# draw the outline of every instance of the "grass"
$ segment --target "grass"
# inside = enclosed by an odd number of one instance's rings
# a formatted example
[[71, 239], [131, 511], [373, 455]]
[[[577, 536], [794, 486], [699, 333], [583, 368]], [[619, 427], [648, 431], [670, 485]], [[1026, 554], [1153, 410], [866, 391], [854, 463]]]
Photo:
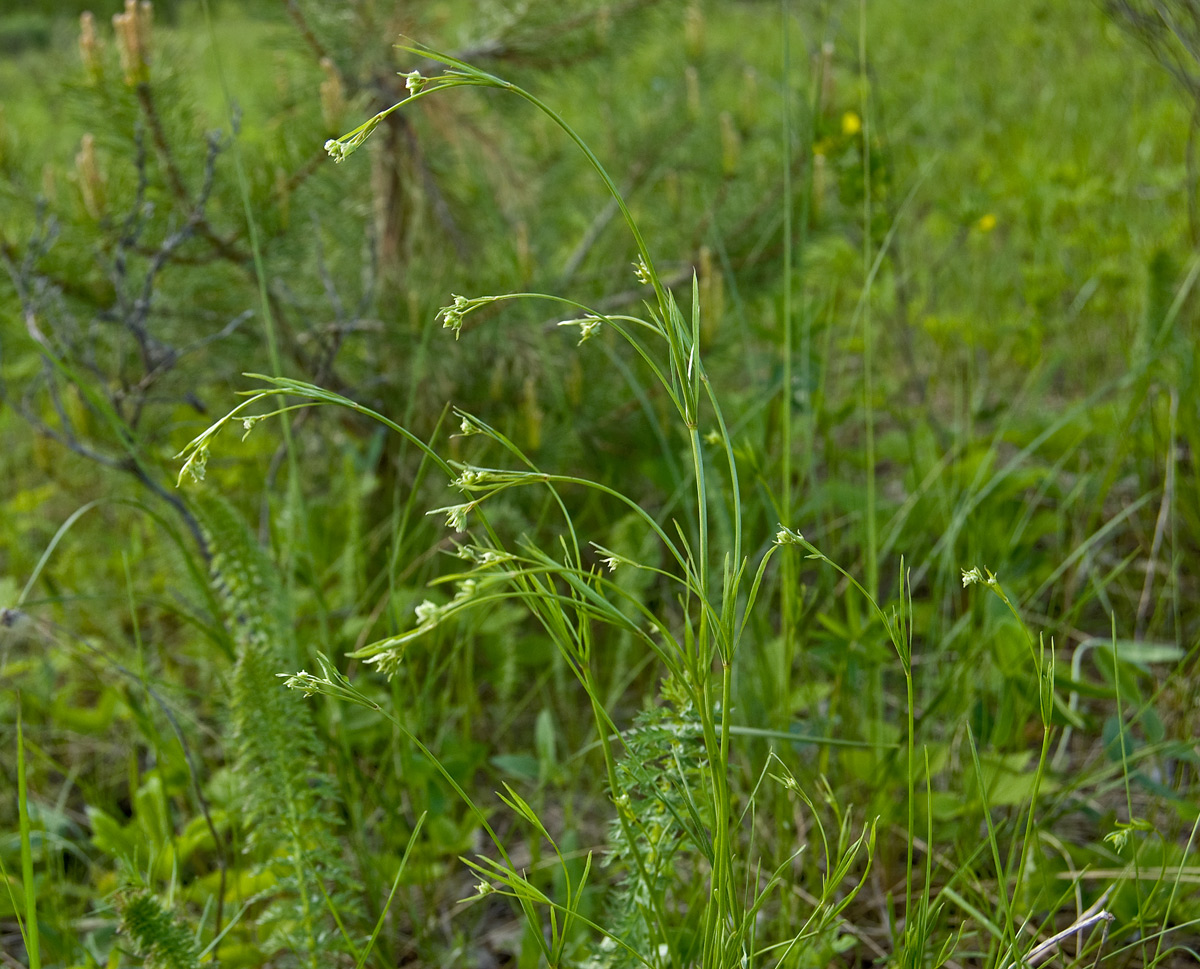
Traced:
[[[21, 785], [0, 851], [14, 911], [0, 918], [41, 934], [42, 965], [123, 964], [133, 951], [164, 964], [472, 964], [1017, 966], [1055, 936], [1066, 964], [1184, 965], [1195, 945], [1195, 755], [1187, 721], [1195, 663], [1195, 461], [1193, 264], [1182, 213], [1183, 110], [1160, 74], [1100, 17], [1030, 2], [988, 11], [855, 5], [788, 19], [734, 6], [660, 11], [642, 40], [620, 33], [607, 59], [551, 76], [442, 58], [418, 96], [401, 106], [438, 176], [454, 175], [483, 255], [467, 265], [417, 252], [409, 280], [370, 305], [388, 325], [350, 339], [337, 383], [290, 376], [248, 339], [184, 372], [222, 414], [234, 371], [251, 396], [215, 425], [176, 406], [137, 443], [156, 474], [190, 437], [185, 468], [209, 475], [181, 492], [202, 520], [209, 562], [168, 507], [74, 457], [45, 463], [46, 489], [24, 457], [42, 452], [8, 410], [11, 534], [0, 539], [12, 600], [0, 661], [15, 687], [0, 700], [24, 724], [13, 765]], [[330, 285], [351, 294], [359, 277], [371, 142], [294, 197], [311, 228], [293, 233], [252, 166], [304, 157], [248, 119], [246, 181], [222, 180], [213, 211], [263, 219], [257, 260], [290, 280], [285, 295], [264, 271], [222, 277], [221, 312], [255, 304], [259, 284], [295, 325]], [[271, 111], [269, 72], [236, 53], [256, 28], [220, 11], [216, 39], [231, 85]], [[15, 313], [3, 322], [6, 379], [15, 386], [37, 370]], [[315, 100], [297, 98], [276, 116], [316, 135]], [[164, 311], [205, 290], [197, 283], [162, 283]], [[714, 269], [693, 282], [675, 269], [702, 248]], [[561, 271], [595, 225], [595, 241], [573, 274]], [[9, 242], [33, 224], [23, 208], [4, 229]], [[508, 167], [545, 176], [498, 188]], [[678, 139], [639, 140], [677, 122]], [[219, 432], [247, 420], [243, 445]], [[384, 349], [397, 372], [371, 376]], [[163, 43], [199, 45], [186, 28]]]

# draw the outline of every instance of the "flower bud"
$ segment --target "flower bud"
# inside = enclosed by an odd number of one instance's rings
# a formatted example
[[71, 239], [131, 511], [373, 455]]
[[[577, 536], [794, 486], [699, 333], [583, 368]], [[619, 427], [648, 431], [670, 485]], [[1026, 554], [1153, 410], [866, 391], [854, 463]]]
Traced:
[[86, 81], [89, 85], [98, 83], [101, 79], [103, 74], [103, 65], [101, 57], [100, 43], [96, 33], [94, 15], [89, 11], [84, 11], [80, 16], [80, 28], [79, 47], [81, 59], [84, 69]]
[[99, 220], [104, 213], [106, 197], [106, 180], [98, 165], [95, 152], [95, 139], [93, 134], [87, 133], [82, 136], [80, 149], [75, 158], [75, 170], [79, 185], [85, 210], [94, 219]]
[[112, 21], [125, 82], [130, 87], [149, 82], [150, 45], [153, 10], [151, 0], [143, 0], [140, 4], [135, 0], [125, 0], [125, 12], [113, 15]]

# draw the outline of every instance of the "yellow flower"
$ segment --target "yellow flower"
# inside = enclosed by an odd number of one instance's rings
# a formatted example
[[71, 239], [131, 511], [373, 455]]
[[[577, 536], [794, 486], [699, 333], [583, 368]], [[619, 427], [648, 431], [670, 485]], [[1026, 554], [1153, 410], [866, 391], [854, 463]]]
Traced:
[[852, 136], [858, 134], [862, 129], [862, 121], [858, 114], [853, 111], [846, 111], [842, 117], [842, 133], [846, 136]]
[[976, 223], [976, 228], [982, 233], [989, 233], [997, 226], [997, 219], [995, 215], [989, 212], [980, 217]]

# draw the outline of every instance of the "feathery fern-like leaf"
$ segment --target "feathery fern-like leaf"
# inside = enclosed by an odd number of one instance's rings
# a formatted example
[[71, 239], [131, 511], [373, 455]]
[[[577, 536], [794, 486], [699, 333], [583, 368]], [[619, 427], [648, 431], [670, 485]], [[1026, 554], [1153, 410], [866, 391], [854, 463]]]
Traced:
[[195, 937], [181, 921], [163, 906], [153, 894], [143, 888], [117, 894], [116, 903], [120, 918], [120, 932], [129, 938], [136, 953], [144, 959], [144, 965], [150, 969], [200, 969], [200, 952]]
[[325, 896], [343, 902], [350, 881], [335, 846], [336, 801], [329, 778], [319, 770], [319, 749], [309, 708], [286, 690], [276, 674], [294, 668], [288, 604], [268, 556], [231, 505], [218, 497], [206, 496], [196, 501], [197, 515], [212, 551], [211, 575], [236, 647], [230, 708], [248, 844], [263, 871], [271, 875], [275, 885], [274, 900], [256, 921], [268, 929], [268, 946], [293, 953], [315, 967], [330, 950], [335, 934]]

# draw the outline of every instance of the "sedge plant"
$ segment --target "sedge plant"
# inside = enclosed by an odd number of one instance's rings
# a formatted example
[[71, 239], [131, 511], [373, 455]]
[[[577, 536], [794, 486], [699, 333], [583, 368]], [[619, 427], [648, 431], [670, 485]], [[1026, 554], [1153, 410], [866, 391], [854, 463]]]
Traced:
[[[753, 804], [753, 795], [740, 805], [733, 766], [733, 671], [772, 559], [781, 547], [802, 544], [813, 557], [821, 554], [787, 526], [759, 542], [755, 563], [747, 552], [742, 499], [732, 435], [701, 355], [701, 292], [695, 278], [687, 312], [663, 282], [642, 232], [610, 174], [586, 143], [552, 107], [518, 85], [421, 46], [406, 49], [443, 66], [436, 75], [407, 74], [409, 96], [325, 147], [336, 162], [348, 159], [388, 115], [417, 100], [460, 87], [489, 88], [516, 95], [547, 116], [579, 148], [616, 203], [636, 248], [635, 276], [648, 292], [644, 316], [605, 313], [566, 298], [538, 293], [454, 297], [437, 317], [458, 338], [471, 314], [501, 301], [533, 299], [564, 307], [583, 344], [603, 329], [612, 330], [635, 354], [664, 395], [688, 447], [692, 496], [685, 520], [661, 521], [614, 486], [542, 468], [509, 437], [476, 415], [458, 411], [462, 436], [480, 436], [511, 456], [512, 467], [491, 467], [450, 460], [396, 422], [346, 397], [298, 380], [250, 374], [264, 385], [187, 446], [183, 471], [200, 478], [214, 437], [225, 424], [241, 421], [248, 432], [262, 418], [317, 404], [337, 404], [377, 419], [420, 449], [460, 495], [460, 501], [430, 511], [467, 540], [457, 546], [465, 568], [441, 579], [456, 589], [449, 603], [420, 603], [413, 627], [350, 653], [390, 677], [401, 669], [408, 644], [464, 611], [507, 601], [521, 602], [547, 634], [588, 699], [616, 815], [611, 856], [623, 867], [625, 905], [609, 905], [610, 923], [602, 925], [581, 915], [579, 903], [590, 866], [573, 882], [564, 865], [566, 899], [554, 901], [515, 867], [485, 814], [416, 737], [408, 736], [473, 810], [499, 855], [465, 862], [481, 877], [479, 894], [508, 894], [520, 906], [549, 965], [561, 964], [576, 926], [589, 926], [605, 937], [594, 958], [607, 964], [742, 966], [809, 948], [834, 925], [866, 880], [874, 845], [874, 825], [868, 822], [854, 835], [851, 814], [824, 797], [836, 820], [837, 837], [824, 839], [823, 884], [806, 920], [760, 939], [761, 915], [777, 895], [794, 855], [770, 872], [746, 855], [738, 821]], [[659, 660], [665, 712], [627, 733], [615, 722], [597, 674], [603, 661], [597, 629], [613, 626]], [[589, 541], [575, 526], [566, 492], [588, 489], [637, 521], [660, 545], [667, 564], [651, 566]], [[489, 521], [488, 510], [498, 495], [529, 487], [545, 489], [562, 519], [556, 542], [510, 541]], [[647, 570], [672, 590], [678, 611], [670, 616], [649, 609], [610, 577], [617, 569]], [[293, 687], [378, 708], [325, 658], [320, 674], [297, 673], [286, 680]], [[500, 799], [562, 858], [548, 829], [528, 803], [511, 789]], [[648, 752], [636, 739], [657, 730], [672, 738], [666, 759]], [[820, 813], [785, 769], [772, 775], [810, 808], [819, 829]], [[716, 548], [709, 517], [717, 507], [728, 525], [728, 548]], [[264, 413], [255, 408], [276, 396], [297, 401]], [[680, 879], [679, 870], [707, 872], [707, 879]]]

